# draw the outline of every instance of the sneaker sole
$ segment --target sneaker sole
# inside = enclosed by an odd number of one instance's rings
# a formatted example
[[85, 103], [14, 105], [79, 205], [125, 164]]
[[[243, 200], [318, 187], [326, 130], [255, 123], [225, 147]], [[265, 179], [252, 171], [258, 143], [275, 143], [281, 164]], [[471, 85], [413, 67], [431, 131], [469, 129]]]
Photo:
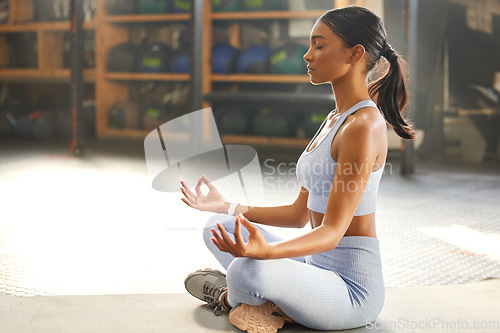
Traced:
[[260, 306], [251, 306], [246, 304], [242, 304], [232, 309], [229, 314], [229, 320], [231, 324], [243, 332], [254, 333], [275, 333], [284, 326], [285, 321], [283, 317], [273, 315], [276, 309], [275, 305], [270, 302], [267, 302]]

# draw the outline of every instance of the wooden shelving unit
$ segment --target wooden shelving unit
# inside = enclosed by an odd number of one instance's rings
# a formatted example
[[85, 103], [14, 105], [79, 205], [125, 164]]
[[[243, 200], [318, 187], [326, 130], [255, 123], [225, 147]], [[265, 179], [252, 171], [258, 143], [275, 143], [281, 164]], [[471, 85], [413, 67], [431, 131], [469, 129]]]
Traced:
[[[163, 14], [107, 15], [105, 0], [95, 0], [96, 4], [94, 21], [84, 23], [84, 29], [95, 32], [95, 69], [84, 69], [84, 82], [95, 83], [96, 107], [96, 133], [98, 137], [123, 137], [144, 138], [150, 131], [139, 129], [117, 129], [108, 127], [108, 114], [113, 105], [120, 101], [129, 99], [133, 93], [130, 86], [136, 84], [151, 82], [189, 83], [192, 77], [188, 74], [158, 73], [138, 73], [108, 72], [106, 66], [108, 53], [116, 45], [135, 40], [136, 36], [130, 32], [147, 26], [160, 31], [162, 36], [169, 36], [168, 27], [173, 24], [192, 21], [190, 13]], [[62, 54], [64, 33], [70, 29], [69, 21], [47, 22], [34, 22], [34, 0], [9, 0], [10, 15], [8, 24], [0, 24], [0, 81], [19, 82], [69, 82], [70, 70], [63, 67], [63, 58]], [[323, 14], [325, 10], [296, 10], [239, 12], [212, 12], [212, 4], [210, 0], [204, 0], [202, 32], [203, 48], [201, 54], [194, 54], [193, 62], [202, 62], [201, 94], [206, 95], [212, 92], [212, 84], [217, 82], [240, 83], [251, 83], [300, 84], [309, 82], [308, 75], [284, 75], [264, 74], [260, 75], [242, 74], [212, 74], [210, 63], [212, 44], [212, 26], [215, 21], [223, 21], [230, 26], [230, 43], [236, 47], [240, 46], [240, 25], [250, 20], [267, 20], [314, 19]], [[38, 66], [34, 68], [5, 68], [8, 62], [7, 49], [7, 34], [31, 32], [36, 34], [38, 47]], [[224, 135], [222, 140], [227, 143], [241, 143], [288, 146], [305, 146], [309, 139], [228, 135]], [[365, 0], [332, 0], [332, 8], [355, 3], [362, 4]], [[207, 101], [203, 106], [210, 106]]]
[[[210, 62], [212, 44], [211, 40], [212, 30], [213, 21], [225, 21], [230, 23], [229, 32], [230, 44], [238, 49], [241, 45], [240, 38], [240, 25], [246, 21], [253, 20], [278, 20], [301, 19], [315, 19], [321, 16], [326, 10], [290, 10], [268, 11], [254, 11], [250, 12], [246, 11], [230, 12], [212, 12], [212, 8], [209, 0], [205, 0], [204, 15], [205, 22], [204, 29], [204, 33], [206, 37], [205, 46], [205, 51], [202, 57], [203, 61], [203, 78], [202, 87], [204, 96], [209, 95], [212, 91], [212, 83], [217, 82], [248, 83], [281, 83], [285, 84], [302, 83], [309, 83], [309, 75], [257, 74], [216, 74], [212, 73]], [[254, 145], [271, 145], [293, 147], [305, 147], [310, 139], [291, 137], [273, 137], [253, 135], [222, 135], [222, 141], [227, 144], [234, 143], [238, 143]], [[332, 0], [331, 4], [331, 8], [348, 5], [350, 0]], [[204, 106], [210, 106], [208, 103]]]
[[[40, 31], [69, 31], [70, 27], [70, 21], [58, 21], [56, 22], [34, 22], [14, 24], [0, 24], [0, 33], [6, 33], [27, 32], [31, 31], [35, 32]], [[90, 22], [84, 22], [84, 29], [89, 30], [95, 30], [96, 26], [97, 26], [95, 20]]]
[[[39, 82], [43, 81], [50, 82], [69, 82], [70, 78], [70, 69], [63, 66], [63, 33], [70, 30], [70, 21], [40, 22], [34, 21], [34, 0], [10, 0], [9, 5], [9, 22], [0, 25], [0, 81], [29, 82]], [[35, 33], [37, 38], [37, 60], [38, 66], [35, 68], [8, 68], [8, 58], [7, 53], [8, 49], [7, 40], [7, 34], [24, 33], [27, 32]], [[84, 69], [84, 80], [89, 83], [95, 81], [96, 73], [95, 69]], [[96, 31], [97, 25], [96, 21], [84, 22], [84, 29]]]
[[[0, 69], [0, 81], [23, 82], [35, 81], [46, 82], [69, 82], [71, 73], [70, 74], [70, 69], [61, 68], [63, 69], [26, 69], [9, 68], [5, 69]], [[95, 69], [84, 69], [84, 81], [90, 83], [95, 82], [96, 73]]]
[[122, 23], [126, 24], [133, 23], [141, 23], [148, 22], [146, 23], [157, 22], [187, 21], [190, 20], [190, 14], [184, 13], [177, 14], [145, 14], [123, 15], [105, 15], [102, 20], [103, 22], [110, 23]]
[[106, 80], [129, 81], [190, 81], [190, 74], [162, 73], [128, 73], [110, 72], [106, 72], [104, 76]]
[[151, 130], [125, 128], [121, 129], [110, 128], [108, 124], [108, 117], [110, 109], [118, 102], [129, 99], [133, 94], [129, 83], [136, 83], [156, 81], [175, 82], [187, 82], [191, 79], [189, 74], [169, 73], [108, 72], [106, 68], [108, 53], [114, 46], [131, 41], [131, 30], [141, 27], [145, 24], [152, 25], [154, 29], [166, 29], [164, 42], [170, 44], [168, 27], [173, 23], [186, 21], [190, 21], [190, 13], [166, 14], [145, 14], [123, 15], [107, 15], [105, 1], [97, 1], [96, 16], [99, 27], [96, 36], [96, 115], [97, 136], [102, 137], [121, 137], [144, 138]]

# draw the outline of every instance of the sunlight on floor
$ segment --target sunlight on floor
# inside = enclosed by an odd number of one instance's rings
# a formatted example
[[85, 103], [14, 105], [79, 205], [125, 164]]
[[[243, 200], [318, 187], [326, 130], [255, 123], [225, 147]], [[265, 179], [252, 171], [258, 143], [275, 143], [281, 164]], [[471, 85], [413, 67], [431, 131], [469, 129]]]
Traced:
[[500, 234], [496, 233], [479, 231], [469, 227], [460, 225], [452, 225], [448, 227], [432, 228], [420, 228], [419, 230], [432, 237], [439, 239], [448, 243], [464, 249], [463, 253], [472, 255], [483, 256], [487, 256], [500, 261]]

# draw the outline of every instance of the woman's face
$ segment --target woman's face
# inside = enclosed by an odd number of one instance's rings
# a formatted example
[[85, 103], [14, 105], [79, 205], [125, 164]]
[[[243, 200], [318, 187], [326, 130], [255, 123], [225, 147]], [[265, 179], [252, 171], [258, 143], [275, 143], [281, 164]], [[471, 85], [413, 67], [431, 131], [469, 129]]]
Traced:
[[304, 60], [308, 63], [308, 73], [310, 76], [310, 80], [312, 84], [332, 83], [336, 80], [344, 76], [349, 71], [349, 58], [351, 54], [348, 48], [345, 47], [342, 41], [328, 26], [318, 20], [311, 31], [310, 40], [310, 48], [304, 56]]

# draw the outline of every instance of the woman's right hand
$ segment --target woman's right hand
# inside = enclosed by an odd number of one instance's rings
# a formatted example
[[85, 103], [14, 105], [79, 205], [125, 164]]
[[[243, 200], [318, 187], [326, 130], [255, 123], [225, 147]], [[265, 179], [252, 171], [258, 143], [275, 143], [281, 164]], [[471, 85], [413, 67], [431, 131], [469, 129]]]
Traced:
[[[189, 206], [196, 209], [203, 211], [207, 211], [217, 213], [224, 213], [228, 210], [229, 204], [212, 183], [203, 175], [199, 180], [195, 188], [196, 193], [195, 195], [182, 180], [181, 183], [182, 187], [180, 189], [183, 194], [184, 194], [185, 198], [180, 199]], [[205, 195], [201, 192], [201, 187], [203, 183], [207, 185], [209, 192]]]

